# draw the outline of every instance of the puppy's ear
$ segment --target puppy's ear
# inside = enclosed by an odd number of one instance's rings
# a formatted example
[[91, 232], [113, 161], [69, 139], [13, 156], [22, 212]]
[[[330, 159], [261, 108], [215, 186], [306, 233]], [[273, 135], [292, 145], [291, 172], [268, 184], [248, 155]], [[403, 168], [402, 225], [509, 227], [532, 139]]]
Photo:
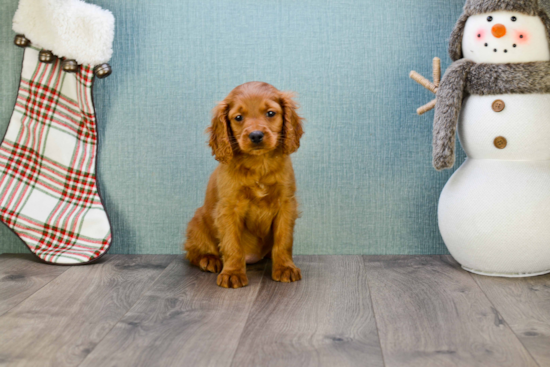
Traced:
[[231, 144], [232, 135], [227, 115], [229, 110], [228, 102], [222, 101], [213, 109], [213, 116], [210, 127], [206, 130], [210, 135], [209, 145], [212, 149], [212, 153], [215, 157], [216, 160], [222, 163], [227, 163], [232, 159], [233, 155], [232, 142]]
[[302, 121], [304, 119], [297, 114], [298, 106], [294, 99], [295, 95], [291, 92], [280, 92], [280, 103], [283, 110], [283, 154], [293, 154], [300, 146], [300, 139], [303, 134]]

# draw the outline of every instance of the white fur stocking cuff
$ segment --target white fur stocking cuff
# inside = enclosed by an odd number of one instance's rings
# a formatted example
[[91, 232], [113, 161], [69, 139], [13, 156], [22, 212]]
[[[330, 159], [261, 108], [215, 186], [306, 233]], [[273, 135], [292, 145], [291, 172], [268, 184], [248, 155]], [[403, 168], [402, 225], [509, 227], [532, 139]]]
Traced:
[[29, 39], [35, 46], [51, 51], [57, 56], [75, 60], [80, 64], [96, 65], [108, 62], [111, 58], [115, 19], [111, 12], [96, 5], [86, 3], [80, 0], [20, 0], [19, 5], [13, 20], [13, 30]]

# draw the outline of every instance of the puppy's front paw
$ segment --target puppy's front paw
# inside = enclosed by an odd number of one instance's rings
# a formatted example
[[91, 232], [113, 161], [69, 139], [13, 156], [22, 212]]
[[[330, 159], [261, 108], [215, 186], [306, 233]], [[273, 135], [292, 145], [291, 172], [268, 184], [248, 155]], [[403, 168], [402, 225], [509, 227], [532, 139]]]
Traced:
[[223, 272], [218, 275], [217, 282], [218, 285], [224, 288], [240, 288], [248, 285], [248, 280], [247, 276], [245, 272], [229, 271], [227, 272]]
[[220, 257], [213, 255], [201, 255], [198, 260], [198, 265], [201, 270], [214, 273], [219, 273], [222, 269], [222, 262], [220, 258]]
[[302, 279], [301, 272], [299, 268], [294, 265], [290, 266], [274, 266], [272, 273], [272, 280], [287, 283], [298, 281]]

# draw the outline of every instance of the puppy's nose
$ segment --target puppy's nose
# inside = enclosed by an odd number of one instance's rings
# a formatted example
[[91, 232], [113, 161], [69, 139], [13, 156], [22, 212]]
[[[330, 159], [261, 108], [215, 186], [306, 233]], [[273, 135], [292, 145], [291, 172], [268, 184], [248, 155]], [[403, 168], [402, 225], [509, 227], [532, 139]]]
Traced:
[[492, 29], [492, 33], [494, 37], [499, 38], [500, 38], [506, 35], [507, 31], [506, 27], [504, 25], [500, 24], [496, 24]]
[[255, 131], [249, 134], [250, 141], [251, 140], [254, 144], [258, 144], [263, 141], [264, 135], [264, 133], [260, 131]]

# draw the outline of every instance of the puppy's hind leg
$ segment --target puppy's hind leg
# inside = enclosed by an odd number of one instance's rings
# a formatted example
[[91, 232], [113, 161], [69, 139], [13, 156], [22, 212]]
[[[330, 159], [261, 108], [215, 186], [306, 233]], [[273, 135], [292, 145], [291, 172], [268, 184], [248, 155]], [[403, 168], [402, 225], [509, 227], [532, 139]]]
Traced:
[[187, 251], [186, 257], [190, 262], [192, 264], [198, 266], [201, 270], [216, 273], [221, 272], [223, 264], [220, 255], [218, 244], [212, 233], [211, 227], [208, 222], [207, 218], [203, 214], [201, 209], [197, 210], [195, 215], [188, 225], [187, 232], [187, 239], [183, 246], [185, 251]]

